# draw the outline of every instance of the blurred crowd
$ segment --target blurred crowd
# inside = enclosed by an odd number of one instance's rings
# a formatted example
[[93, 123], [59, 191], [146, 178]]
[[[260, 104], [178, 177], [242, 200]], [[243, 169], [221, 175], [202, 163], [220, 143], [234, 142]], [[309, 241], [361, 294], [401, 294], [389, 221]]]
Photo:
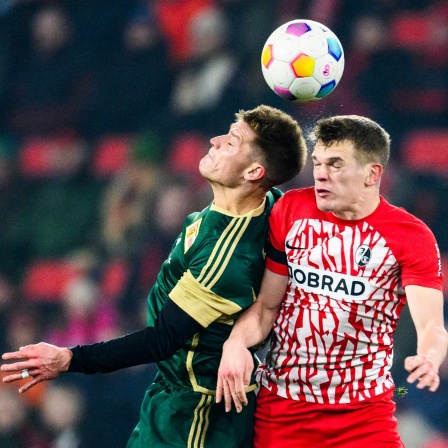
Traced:
[[[210, 189], [197, 173], [198, 160], [209, 150], [209, 138], [226, 132], [237, 111], [265, 103], [293, 114], [307, 132], [318, 117], [337, 114], [361, 114], [377, 120], [392, 136], [392, 156], [382, 184], [382, 194], [393, 204], [402, 206], [426, 222], [437, 237], [448, 277], [448, 2], [441, 0], [145, 0], [84, 0], [70, 1], [2, 0], [0, 10], [0, 353], [42, 340], [64, 346], [99, 341], [141, 328], [145, 323], [146, 296], [188, 213], [203, 208], [211, 199]], [[20, 396], [16, 386], [0, 385], [0, 448], [122, 448], [138, 419], [142, 395], [156, 373], [151, 364], [108, 375], [66, 375]], [[296, 18], [308, 18], [325, 24], [337, 34], [345, 50], [346, 65], [342, 80], [333, 93], [320, 102], [305, 104], [290, 103], [274, 95], [262, 77], [260, 65], [261, 48], [269, 35], [278, 25]], [[394, 377], [398, 386], [405, 386], [409, 392], [397, 400], [397, 414], [403, 439], [408, 448], [448, 448], [448, 362], [442, 366], [442, 383], [436, 395], [407, 386], [402, 359], [415, 351], [415, 333], [406, 308], [395, 341]], [[309, 163], [302, 174], [283, 189], [312, 185]], [[448, 317], [448, 280], [446, 290]]]

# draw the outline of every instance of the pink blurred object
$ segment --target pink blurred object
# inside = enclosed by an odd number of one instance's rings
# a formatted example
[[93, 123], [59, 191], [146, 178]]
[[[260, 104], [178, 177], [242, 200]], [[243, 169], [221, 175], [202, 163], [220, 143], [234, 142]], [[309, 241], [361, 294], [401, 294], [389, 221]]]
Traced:
[[95, 176], [100, 177], [105, 177], [113, 175], [123, 170], [130, 160], [131, 145], [133, 141], [133, 137], [126, 135], [113, 135], [102, 138], [96, 146], [92, 164], [92, 170]]
[[406, 136], [403, 145], [403, 158], [408, 167], [414, 171], [444, 175], [448, 175], [448, 129], [440, 130], [427, 130], [413, 131]]
[[34, 178], [48, 178], [74, 175], [79, 169], [85, 158], [85, 143], [76, 137], [71, 135], [58, 135], [58, 136], [43, 138], [39, 137], [27, 139], [19, 149], [19, 168], [23, 176]]
[[23, 284], [23, 294], [27, 300], [48, 302], [52, 302], [61, 300], [69, 283], [82, 275], [83, 269], [76, 265], [67, 261], [52, 259], [50, 260], [37, 260], [28, 267]]

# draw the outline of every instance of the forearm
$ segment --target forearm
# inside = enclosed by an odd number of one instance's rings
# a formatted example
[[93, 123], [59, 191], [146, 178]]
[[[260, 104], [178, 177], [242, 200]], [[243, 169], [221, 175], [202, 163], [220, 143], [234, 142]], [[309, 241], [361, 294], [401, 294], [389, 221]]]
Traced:
[[448, 348], [448, 335], [444, 325], [443, 309], [444, 299], [442, 291], [414, 285], [409, 285], [405, 289], [410, 312], [416, 329], [417, 337], [417, 355], [423, 355], [432, 362], [437, 370], [446, 356]]
[[417, 354], [426, 356], [430, 360], [433, 362], [434, 366], [438, 369], [446, 357], [448, 349], [448, 334], [445, 328], [439, 325], [433, 325], [428, 327], [425, 331], [419, 332], [418, 337]]
[[170, 357], [188, 340], [196, 333], [202, 330], [202, 326], [169, 299], [162, 309], [153, 327], [147, 327], [142, 330], [104, 342], [94, 344], [77, 346], [71, 349], [73, 356], [68, 371], [86, 373], [109, 373], [124, 368], [159, 361]]
[[237, 321], [228, 339], [224, 344], [221, 362], [218, 372], [218, 379], [216, 401], [220, 402], [224, 396], [226, 412], [230, 411], [232, 399], [239, 413], [243, 405], [247, 404], [246, 388], [249, 384], [254, 365], [252, 356], [248, 349], [255, 346], [266, 339], [272, 328], [286, 290], [288, 277], [276, 274], [268, 269], [265, 269], [263, 280], [258, 298], [253, 305], [244, 312]]
[[263, 280], [258, 298], [253, 305], [244, 312], [237, 321], [228, 340], [229, 344], [235, 342], [244, 345], [245, 348], [250, 348], [264, 341], [269, 334], [273, 325], [285, 293], [288, 280], [288, 277], [276, 274], [268, 269], [265, 269]]
[[158, 348], [156, 343], [150, 344], [152, 330], [148, 328], [109, 341], [86, 345], [79, 345], [70, 349], [73, 355], [68, 370], [70, 372], [79, 372], [88, 374], [97, 373], [109, 373], [120, 369], [157, 361], [163, 357], [163, 349]]
[[265, 340], [272, 328], [275, 319], [276, 313], [263, 309], [261, 302], [257, 301], [247, 310], [243, 313], [237, 321], [227, 341], [229, 344], [237, 342], [247, 348], [255, 346]]

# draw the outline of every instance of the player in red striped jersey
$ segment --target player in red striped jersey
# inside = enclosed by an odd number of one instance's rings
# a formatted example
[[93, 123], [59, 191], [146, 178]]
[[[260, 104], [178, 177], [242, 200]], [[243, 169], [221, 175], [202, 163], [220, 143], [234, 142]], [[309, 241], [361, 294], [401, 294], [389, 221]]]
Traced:
[[247, 348], [262, 342], [272, 330], [271, 344], [265, 364], [257, 371], [260, 388], [257, 401], [254, 448], [312, 447], [350, 448], [362, 444], [369, 447], [403, 447], [398, 433], [393, 398], [394, 384], [390, 372], [393, 355], [393, 337], [402, 308], [407, 300], [419, 339], [416, 354], [405, 359], [405, 369], [410, 372], [407, 381], [434, 392], [439, 384], [438, 370], [447, 353], [448, 336], [444, 326], [441, 264], [436, 241], [430, 229], [421, 221], [404, 210], [390, 205], [379, 193], [380, 179], [389, 157], [390, 137], [378, 124], [367, 118], [355, 116], [340, 116], [319, 120], [312, 133], [316, 143], [313, 156], [315, 187], [287, 192], [275, 206], [270, 218], [270, 243], [262, 288], [256, 303], [241, 316], [225, 345], [218, 377], [217, 402], [224, 398], [228, 411], [233, 401], [239, 411], [246, 402], [244, 388], [252, 365]]

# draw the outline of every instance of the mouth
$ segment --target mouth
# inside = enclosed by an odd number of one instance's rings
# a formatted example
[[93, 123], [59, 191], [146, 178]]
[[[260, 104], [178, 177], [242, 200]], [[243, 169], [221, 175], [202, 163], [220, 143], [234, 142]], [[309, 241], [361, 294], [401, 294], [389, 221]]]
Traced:
[[330, 191], [325, 189], [317, 188], [315, 190], [317, 196], [323, 198], [324, 198], [330, 195]]

